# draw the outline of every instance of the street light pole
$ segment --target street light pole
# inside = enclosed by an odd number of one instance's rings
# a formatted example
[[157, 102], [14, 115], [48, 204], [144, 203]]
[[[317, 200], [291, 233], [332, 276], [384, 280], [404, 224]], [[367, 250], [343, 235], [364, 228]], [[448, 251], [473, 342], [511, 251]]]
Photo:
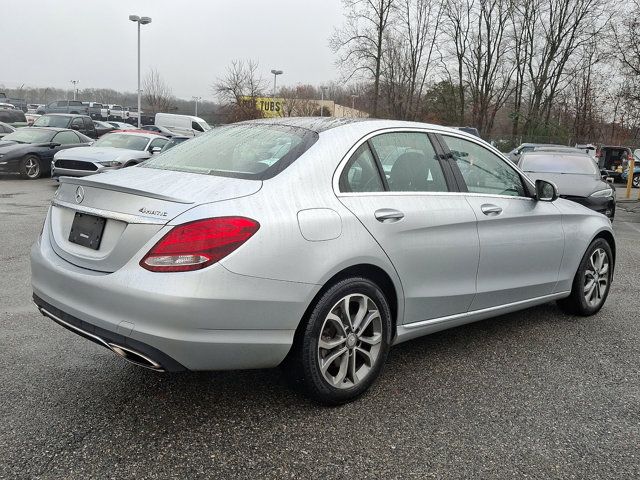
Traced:
[[192, 98], [195, 102], [195, 115], [197, 118], [198, 114], [198, 103], [202, 98], [203, 97], [193, 96]]
[[138, 55], [137, 60], [137, 100], [138, 128], [142, 127], [141, 126], [141, 90], [140, 86], [141, 82], [140, 73], [141, 70], [140, 65], [140, 31], [141, 25], [145, 25], [151, 23], [152, 19], [149, 17], [140, 17], [137, 15], [130, 15], [129, 20], [137, 23], [137, 35], [138, 39], [137, 46], [137, 51]]
[[69, 82], [73, 84], [73, 99], [75, 102], [76, 98], [76, 91], [77, 93], [76, 85], [80, 82], [77, 80], [72, 80]]
[[319, 116], [323, 117], [324, 105], [324, 98], [325, 90], [329, 87], [325, 86], [321, 86], [321, 102], [320, 111], [321, 115]]
[[276, 80], [278, 77], [278, 75], [282, 75], [284, 72], [281, 70], [274, 70], [276, 69], [270, 71], [273, 73], [273, 97], [272, 95], [273, 101], [273, 110], [275, 113], [276, 103]]

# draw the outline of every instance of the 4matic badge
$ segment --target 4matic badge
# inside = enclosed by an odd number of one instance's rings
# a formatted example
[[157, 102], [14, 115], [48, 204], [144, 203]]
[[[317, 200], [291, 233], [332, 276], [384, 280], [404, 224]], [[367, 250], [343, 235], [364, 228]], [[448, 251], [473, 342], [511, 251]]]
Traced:
[[166, 211], [150, 210], [144, 207], [143, 207], [139, 209], [139, 212], [144, 214], [158, 216], [163, 217], [167, 217], [167, 215], [168, 215]]

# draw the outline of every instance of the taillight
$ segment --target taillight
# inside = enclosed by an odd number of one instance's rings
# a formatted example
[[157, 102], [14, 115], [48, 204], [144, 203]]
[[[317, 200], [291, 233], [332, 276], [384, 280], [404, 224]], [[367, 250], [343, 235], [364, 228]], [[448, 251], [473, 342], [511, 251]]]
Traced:
[[176, 226], [163, 237], [145, 256], [140, 262], [141, 267], [154, 272], [181, 272], [202, 269], [222, 259], [238, 248], [252, 236], [260, 227], [259, 223], [251, 219], [243, 217], [220, 217], [196, 221]]

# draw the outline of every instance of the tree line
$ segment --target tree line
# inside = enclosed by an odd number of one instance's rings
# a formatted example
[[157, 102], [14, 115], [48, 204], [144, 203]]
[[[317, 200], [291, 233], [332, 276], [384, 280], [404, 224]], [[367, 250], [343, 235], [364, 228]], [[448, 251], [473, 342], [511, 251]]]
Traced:
[[571, 138], [577, 141], [610, 141], [617, 135], [633, 135], [638, 118], [637, 108], [640, 97], [640, 42], [637, 29], [640, 18], [640, 0], [621, 4], [613, 0], [343, 0], [345, 14], [344, 23], [335, 29], [329, 41], [345, 81], [358, 81], [364, 91], [360, 101], [376, 117], [433, 121], [446, 124], [475, 126], [486, 137], [498, 134], [524, 138], [545, 137]]

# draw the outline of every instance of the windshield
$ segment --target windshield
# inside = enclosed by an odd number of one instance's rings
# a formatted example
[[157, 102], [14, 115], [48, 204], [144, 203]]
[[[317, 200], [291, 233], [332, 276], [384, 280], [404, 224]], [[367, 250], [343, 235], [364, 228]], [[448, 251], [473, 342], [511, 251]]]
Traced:
[[521, 167], [525, 172], [544, 173], [586, 174], [591, 175], [599, 174], [595, 163], [591, 157], [584, 155], [528, 155], [523, 158]]
[[230, 125], [217, 128], [181, 144], [144, 163], [145, 167], [251, 179], [264, 179], [273, 177], [289, 165], [315, 143], [318, 137], [316, 133], [305, 129], [281, 125], [255, 124]]
[[33, 126], [50, 127], [65, 128], [69, 125], [70, 117], [64, 116], [55, 116], [43, 115], [34, 122]]
[[29, 127], [19, 129], [14, 132], [4, 136], [2, 140], [9, 141], [14, 141], [20, 143], [45, 143], [51, 141], [52, 135], [58, 132], [54, 131], [38, 129]]
[[127, 134], [112, 133], [103, 136], [92, 145], [95, 147], [108, 147], [121, 148], [142, 151], [146, 149], [149, 139], [145, 137]]

